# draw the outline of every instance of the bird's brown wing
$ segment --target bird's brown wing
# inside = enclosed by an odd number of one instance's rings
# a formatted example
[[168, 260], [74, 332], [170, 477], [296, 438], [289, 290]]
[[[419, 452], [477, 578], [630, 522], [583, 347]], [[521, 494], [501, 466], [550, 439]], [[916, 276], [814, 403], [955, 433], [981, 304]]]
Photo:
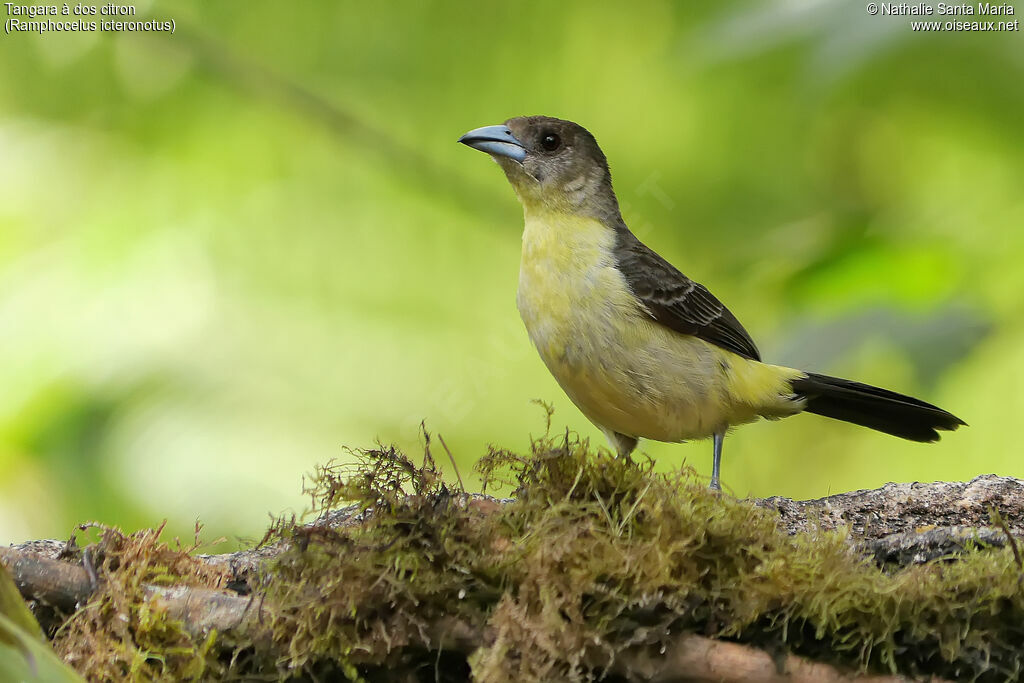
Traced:
[[760, 361], [760, 353], [749, 335], [733, 314], [702, 285], [688, 278], [668, 262], [641, 242], [623, 226], [618, 232], [618, 240], [615, 252], [617, 264], [633, 293], [645, 306], [655, 321], [678, 332], [691, 335], [749, 359]]

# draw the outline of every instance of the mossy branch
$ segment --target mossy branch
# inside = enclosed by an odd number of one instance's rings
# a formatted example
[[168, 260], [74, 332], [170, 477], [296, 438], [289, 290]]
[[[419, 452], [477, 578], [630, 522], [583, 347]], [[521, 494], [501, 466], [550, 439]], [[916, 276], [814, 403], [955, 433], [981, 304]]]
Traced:
[[[172, 619], [180, 620], [193, 635], [207, 635], [212, 631], [254, 634], [259, 631], [258, 622], [259, 605], [250, 598], [241, 596], [232, 591], [192, 586], [168, 586], [146, 585], [143, 592], [154, 608], [162, 610]], [[11, 572], [17, 586], [25, 598], [67, 611], [72, 611], [86, 603], [100, 587], [92, 584], [88, 571], [80, 564], [52, 559], [33, 552], [10, 548], [0, 548], [0, 560]]]
[[1024, 528], [1024, 481], [988, 476], [965, 483], [900, 484], [802, 502], [780, 499], [741, 501], [710, 492], [692, 472], [658, 475], [650, 463], [617, 459], [569, 436], [541, 438], [527, 456], [493, 449], [478, 468], [487, 486], [511, 483], [514, 498], [500, 499], [465, 492], [442, 477], [427, 446], [422, 465], [393, 449], [356, 452], [357, 463], [319, 468], [309, 485], [316, 521], [278, 520], [259, 547], [228, 555], [196, 556], [194, 547], [175, 550], [160, 542], [158, 530], [127, 535], [105, 528], [100, 542], [80, 551], [53, 540], [0, 550], [0, 561], [11, 567], [21, 590], [44, 620], [66, 660], [91, 678], [338, 678], [357, 680], [477, 680], [796, 681], [1017, 680], [1024, 665], [1019, 647], [1024, 600], [1015, 536]]
[[[687, 672], [687, 680], [726, 683], [895, 683], [911, 680], [901, 676], [858, 676], [829, 665], [790, 655], [780, 662], [765, 651], [754, 647], [721, 641], [690, 633], [676, 635], [656, 655], [646, 648], [636, 648], [618, 655], [609, 670], [631, 679], [655, 683], [677, 681], [681, 672]], [[161, 610], [170, 618], [181, 621], [187, 631], [195, 636], [204, 638], [215, 631], [266, 643], [272, 639], [272, 632], [260, 618], [260, 611], [266, 607], [257, 600], [221, 590], [186, 587], [146, 586], [145, 595], [154, 609]], [[94, 592], [87, 570], [78, 565], [11, 548], [0, 548], [0, 561], [11, 570], [26, 600], [41, 601], [69, 611], [88, 601]], [[467, 623], [441, 618], [426, 631], [423, 646], [433, 645], [468, 656], [494, 638]]]

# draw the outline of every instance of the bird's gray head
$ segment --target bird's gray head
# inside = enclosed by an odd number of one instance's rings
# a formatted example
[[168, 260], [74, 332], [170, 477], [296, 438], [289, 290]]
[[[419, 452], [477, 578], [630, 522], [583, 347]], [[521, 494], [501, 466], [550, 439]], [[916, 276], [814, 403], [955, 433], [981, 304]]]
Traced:
[[509, 119], [503, 124], [475, 129], [462, 136], [459, 142], [491, 155], [503, 169], [522, 203], [528, 210], [532, 208], [565, 211], [607, 219], [619, 216], [606, 157], [589, 131], [574, 122], [545, 116], [529, 116]]

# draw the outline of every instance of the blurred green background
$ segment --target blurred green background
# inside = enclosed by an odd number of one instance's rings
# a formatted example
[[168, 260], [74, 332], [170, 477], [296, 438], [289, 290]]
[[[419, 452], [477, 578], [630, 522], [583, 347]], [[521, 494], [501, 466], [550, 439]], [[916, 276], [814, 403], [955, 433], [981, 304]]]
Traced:
[[[531, 347], [514, 306], [522, 212], [499, 169], [483, 155], [454, 143], [460, 133], [516, 115], [542, 113], [574, 119], [593, 131], [609, 157], [626, 220], [643, 240], [719, 295], [759, 341], [765, 359], [872, 382], [933, 401], [964, 418], [972, 426], [927, 447], [812, 416], [740, 428], [726, 440], [723, 479], [737, 495], [812, 497], [894, 481], [970, 478], [980, 473], [1024, 476], [1017, 426], [1024, 411], [1024, 40], [1019, 33], [913, 33], [906, 17], [868, 17], [863, 4], [832, 2], [622, 3], [299, 3], [185, 0], [136, 4], [141, 13], [177, 21], [176, 33], [0, 35], [0, 542], [69, 535], [77, 521], [96, 519], [131, 529], [170, 518], [169, 530], [186, 536], [199, 518], [212, 536], [259, 536], [269, 514], [303, 510], [302, 478], [313, 466], [379, 440], [418, 452], [420, 421], [444, 436], [472, 488], [472, 464], [490, 443], [521, 449], [544, 425], [535, 397], [555, 404], [555, 427], [602, 439], [562, 394]], [[684, 461], [709, 474], [711, 446], [643, 444], [666, 470]]]

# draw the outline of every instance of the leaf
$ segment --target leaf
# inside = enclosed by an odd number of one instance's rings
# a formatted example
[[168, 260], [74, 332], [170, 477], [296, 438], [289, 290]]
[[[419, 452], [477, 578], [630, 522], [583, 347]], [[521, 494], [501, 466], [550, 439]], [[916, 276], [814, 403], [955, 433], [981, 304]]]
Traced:
[[[26, 633], [34, 636], [39, 640], [45, 643], [45, 638], [38, 623], [26, 604], [13, 580], [9, 570], [4, 564], [0, 563], [0, 616], [6, 617], [10, 622]], [[0, 643], [4, 636], [0, 633]]]
[[64, 681], [79, 682], [84, 680], [59, 659], [47, 643], [39, 625], [23, 600], [6, 566], [0, 563], [0, 681], [41, 681], [59, 683]]

